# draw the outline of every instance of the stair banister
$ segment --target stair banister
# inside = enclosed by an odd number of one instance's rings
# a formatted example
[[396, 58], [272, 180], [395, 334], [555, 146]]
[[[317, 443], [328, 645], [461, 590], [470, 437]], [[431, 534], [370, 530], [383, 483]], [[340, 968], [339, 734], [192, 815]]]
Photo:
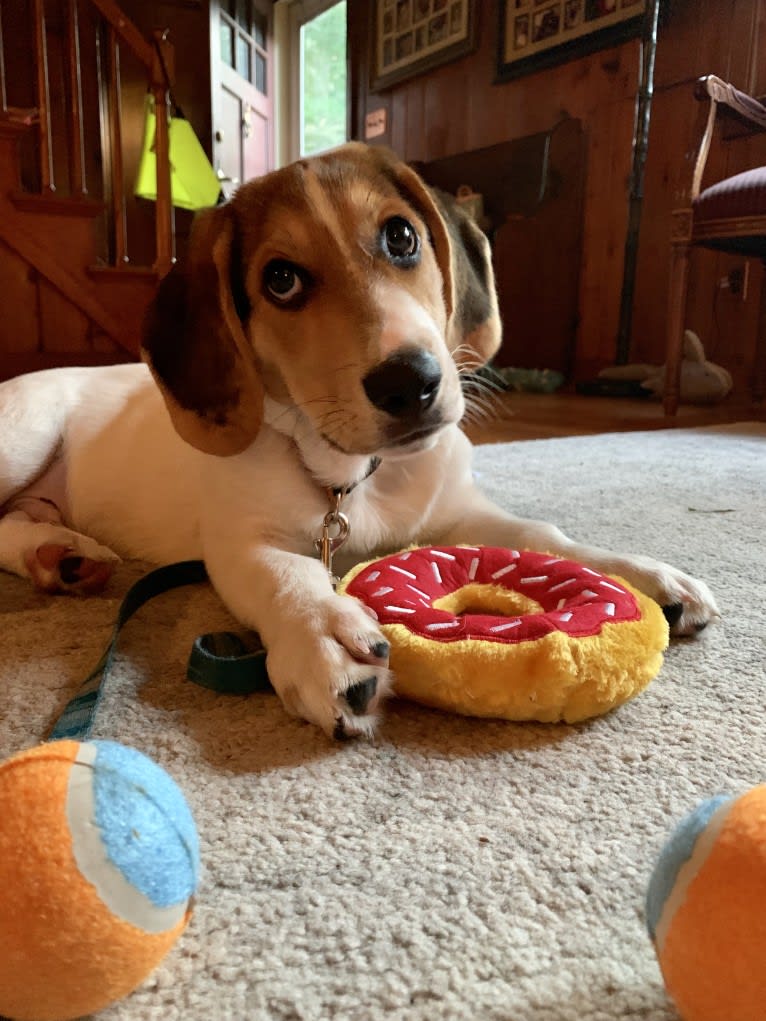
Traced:
[[[119, 268], [128, 262], [125, 197], [126, 191], [122, 158], [122, 130], [120, 64], [120, 46], [125, 44], [144, 67], [149, 90], [154, 98], [156, 117], [156, 151], [157, 185], [155, 211], [155, 260], [153, 268], [160, 276], [168, 271], [174, 261], [174, 222], [171, 195], [169, 152], [169, 100], [174, 74], [174, 52], [167, 31], [157, 31], [149, 41], [113, 0], [86, 0], [104, 19], [107, 31], [108, 75], [106, 86], [106, 114], [111, 154], [108, 192], [113, 228], [114, 261]], [[66, 131], [71, 195], [83, 197], [89, 192], [85, 175], [85, 151], [78, 7], [77, 0], [65, 0], [66, 32], [65, 59], [68, 97]], [[56, 194], [53, 153], [45, 0], [33, 0], [32, 5], [35, 50], [41, 192], [49, 197]], [[6, 111], [4, 67], [0, 65], [3, 111]]]

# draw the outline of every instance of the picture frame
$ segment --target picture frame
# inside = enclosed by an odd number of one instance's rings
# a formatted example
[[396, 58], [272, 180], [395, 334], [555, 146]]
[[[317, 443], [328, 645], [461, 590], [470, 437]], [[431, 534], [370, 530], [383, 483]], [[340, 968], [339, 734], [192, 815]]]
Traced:
[[371, 54], [370, 87], [372, 92], [380, 92], [398, 83], [451, 61], [472, 51], [476, 44], [476, 0], [371, 0]]
[[503, 82], [577, 58], [606, 47], [616, 45], [640, 34], [648, 0], [499, 0], [499, 41], [497, 81]]

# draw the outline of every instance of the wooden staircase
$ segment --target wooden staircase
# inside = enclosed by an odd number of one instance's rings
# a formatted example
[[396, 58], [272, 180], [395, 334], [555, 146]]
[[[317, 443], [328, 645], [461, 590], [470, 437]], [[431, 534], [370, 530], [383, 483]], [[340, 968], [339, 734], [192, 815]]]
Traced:
[[144, 95], [150, 90], [158, 110], [168, 108], [174, 54], [164, 32], [147, 41], [112, 0], [0, 0], [0, 292], [3, 296], [0, 317], [0, 380], [27, 371], [67, 364], [102, 364], [136, 359], [143, 315], [159, 280], [174, 259], [174, 229], [168, 155], [167, 118], [158, 117], [155, 145], [158, 173], [156, 204], [133, 198], [132, 189], [142, 138]]

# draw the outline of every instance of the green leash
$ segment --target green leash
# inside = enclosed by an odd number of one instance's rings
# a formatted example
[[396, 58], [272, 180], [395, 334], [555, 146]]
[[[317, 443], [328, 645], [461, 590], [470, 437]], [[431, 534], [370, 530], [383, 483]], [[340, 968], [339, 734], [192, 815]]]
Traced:
[[[149, 599], [178, 587], [209, 581], [203, 561], [190, 560], [158, 568], [143, 577], [130, 588], [119, 609], [113, 632], [97, 664], [81, 684], [76, 695], [68, 702], [46, 740], [74, 739], [83, 740], [90, 736], [122, 627]], [[208, 633], [200, 636], [194, 641], [187, 667], [187, 677], [196, 683], [220, 693], [242, 695], [273, 690], [266, 671], [266, 652], [256, 631]]]

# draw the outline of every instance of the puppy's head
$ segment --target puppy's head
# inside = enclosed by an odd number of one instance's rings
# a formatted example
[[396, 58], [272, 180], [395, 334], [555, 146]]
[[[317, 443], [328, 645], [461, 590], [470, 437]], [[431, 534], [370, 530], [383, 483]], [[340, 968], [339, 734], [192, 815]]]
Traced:
[[[450, 351], [472, 345], [476, 362], [490, 357], [499, 342], [496, 301], [485, 239], [463, 237], [467, 229], [443, 203], [441, 208], [416, 174], [386, 151], [352, 143], [324, 156], [296, 163], [242, 187], [229, 204], [204, 213], [195, 224], [186, 264], [175, 267], [162, 283], [146, 320], [143, 352], [165, 397], [175, 427], [185, 440], [206, 452], [223, 455], [240, 452], [252, 442], [261, 424], [264, 395], [299, 411], [328, 446], [353, 455], [416, 447], [443, 426], [462, 417], [463, 405], [457, 369]], [[478, 282], [487, 293], [484, 302], [465, 299]]]

